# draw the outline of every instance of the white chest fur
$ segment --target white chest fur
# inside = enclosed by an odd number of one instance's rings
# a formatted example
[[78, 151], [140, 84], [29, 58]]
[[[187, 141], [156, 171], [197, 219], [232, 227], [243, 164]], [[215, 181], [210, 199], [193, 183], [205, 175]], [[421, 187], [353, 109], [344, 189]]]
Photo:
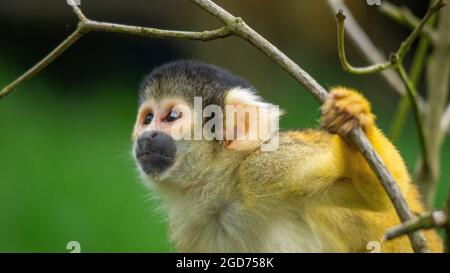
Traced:
[[302, 222], [299, 218], [285, 213], [274, 213], [270, 219], [266, 219], [260, 215], [248, 213], [242, 208], [238, 202], [224, 201], [220, 206], [198, 206], [193, 203], [183, 202], [170, 206], [169, 210], [170, 232], [170, 238], [177, 251], [184, 252], [319, 252], [323, 251], [319, 234], [315, 233], [307, 224]]

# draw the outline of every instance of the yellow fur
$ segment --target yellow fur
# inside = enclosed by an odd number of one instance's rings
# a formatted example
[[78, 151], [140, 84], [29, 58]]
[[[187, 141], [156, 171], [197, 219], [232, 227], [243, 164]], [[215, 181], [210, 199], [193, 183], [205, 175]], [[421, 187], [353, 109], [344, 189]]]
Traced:
[[[362, 127], [394, 177], [414, 213], [421, 213], [424, 209], [417, 189], [411, 182], [407, 169], [397, 150], [375, 125], [375, 118], [366, 99], [356, 92], [343, 88], [335, 88], [323, 106], [323, 126], [327, 131], [310, 129], [301, 131], [280, 132], [279, 148], [271, 152], [264, 152], [257, 149], [245, 153], [221, 148], [208, 141], [178, 141], [177, 146], [177, 160], [173, 167], [165, 173], [156, 177], [149, 177], [151, 183], [163, 196], [170, 224], [169, 235], [177, 251], [188, 252], [368, 252], [368, 245], [372, 242], [379, 243], [383, 252], [412, 252], [407, 236], [388, 242], [381, 242], [385, 229], [399, 224], [399, 219], [387, 195], [365, 160], [355, 148], [345, 140], [345, 135], [356, 126]], [[431, 250], [437, 252], [443, 251], [441, 241], [434, 230], [424, 232]]]
[[[275, 209], [281, 214], [291, 213], [293, 218], [298, 220], [299, 225], [314, 227], [313, 235], [320, 240], [321, 251], [355, 252], [367, 251], [366, 246], [369, 241], [380, 241], [386, 229], [399, 224], [399, 220], [389, 199], [377, 178], [360, 153], [341, 136], [330, 134], [324, 131], [310, 129], [303, 131], [292, 131], [281, 134], [280, 148], [271, 155], [258, 152], [249, 157], [240, 171], [244, 181], [241, 187], [248, 206], [268, 211]], [[414, 213], [422, 213], [424, 209], [417, 189], [411, 182], [407, 169], [397, 150], [375, 125], [369, 103], [359, 93], [343, 88], [332, 89], [330, 97], [323, 106], [323, 122], [326, 129], [345, 135], [355, 126], [362, 126], [368, 137], [394, 177]], [[404, 236], [395, 240], [381, 243], [382, 252], [412, 252], [408, 239]], [[434, 230], [424, 232], [431, 250], [435, 252], [442, 252], [442, 243]], [[272, 161], [279, 162], [277, 167], [272, 166]]]

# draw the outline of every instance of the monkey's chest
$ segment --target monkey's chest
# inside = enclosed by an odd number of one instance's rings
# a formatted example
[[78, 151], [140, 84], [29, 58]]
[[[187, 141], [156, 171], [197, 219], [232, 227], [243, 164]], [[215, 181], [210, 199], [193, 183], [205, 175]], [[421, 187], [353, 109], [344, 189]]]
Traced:
[[200, 213], [194, 216], [189, 213], [179, 214], [177, 217], [170, 220], [170, 238], [174, 245], [177, 251], [186, 252], [319, 252], [323, 251], [321, 241], [313, 230], [305, 224], [297, 221], [292, 221], [292, 218], [281, 216], [273, 216], [269, 219], [260, 215], [253, 215], [245, 213], [237, 204], [229, 203], [223, 210], [204, 212], [204, 217], [199, 217]]

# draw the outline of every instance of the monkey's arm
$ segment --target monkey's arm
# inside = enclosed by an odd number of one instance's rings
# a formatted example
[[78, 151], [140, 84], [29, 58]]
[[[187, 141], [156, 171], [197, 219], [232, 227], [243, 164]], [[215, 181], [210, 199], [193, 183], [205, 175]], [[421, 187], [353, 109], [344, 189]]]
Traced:
[[[398, 225], [399, 221], [387, 194], [374, 173], [362, 155], [346, 138], [349, 131], [356, 126], [361, 126], [388, 169], [394, 177], [413, 212], [420, 213], [423, 209], [417, 190], [410, 182], [410, 178], [402, 158], [394, 146], [383, 134], [377, 126], [368, 101], [359, 93], [343, 88], [332, 89], [330, 95], [323, 107], [323, 127], [332, 134], [320, 130], [280, 133], [280, 144], [278, 149], [270, 153], [254, 152], [244, 163], [240, 171], [242, 200], [244, 201], [244, 210], [264, 216], [268, 219], [285, 216], [301, 227], [304, 223], [313, 229], [315, 234], [320, 234], [321, 246], [328, 246], [327, 251], [365, 251], [367, 242], [381, 238], [387, 227]], [[412, 251], [405, 237], [382, 244], [383, 251], [392, 252], [401, 252]], [[433, 252], [442, 250], [439, 238], [433, 230], [425, 232]]]
[[393, 144], [388, 140], [375, 123], [375, 117], [372, 113], [369, 102], [360, 94], [354, 91], [344, 88], [336, 88], [331, 90], [331, 94], [322, 107], [323, 117], [323, 127], [332, 133], [338, 133], [332, 136], [332, 149], [335, 157], [340, 158], [343, 166], [343, 176], [350, 179], [350, 181], [356, 191], [370, 207], [376, 210], [382, 210], [392, 206], [388, 196], [375, 174], [359, 151], [344, 138], [353, 127], [361, 126], [368, 138], [395, 179], [404, 195], [408, 193], [410, 184], [410, 178], [407, 169], [401, 156]]
[[[375, 174], [357, 149], [345, 137], [352, 128], [361, 126], [388, 169], [394, 177], [403, 193], [414, 197], [408, 199], [417, 199], [417, 194], [414, 189], [411, 194], [408, 172], [402, 158], [395, 147], [383, 134], [375, 124], [375, 118], [371, 111], [370, 104], [360, 93], [344, 88], [334, 88], [322, 108], [323, 116], [323, 126], [329, 133], [317, 130], [309, 130], [280, 133], [280, 144], [278, 149], [272, 152], [255, 152], [247, 159], [241, 167], [240, 173], [242, 189], [244, 200], [254, 200], [262, 197], [266, 202], [271, 199], [275, 203], [290, 197], [312, 198], [317, 197], [334, 205], [339, 205], [363, 208], [380, 211], [393, 207], [389, 198]], [[411, 204], [414, 211], [421, 211], [420, 205]]]
[[394, 177], [403, 193], [408, 191], [410, 178], [403, 160], [394, 146], [375, 125], [375, 118], [371, 111], [370, 104], [360, 93], [343, 88], [337, 88], [332, 90], [322, 109], [323, 113], [323, 127], [331, 133], [317, 130], [294, 131], [280, 134], [280, 144], [278, 149], [272, 152], [255, 152], [247, 159], [241, 167], [242, 190], [245, 200], [253, 200], [262, 198], [266, 201], [273, 200], [275, 204], [281, 200], [300, 197], [300, 199], [317, 197], [330, 204], [364, 208], [380, 211], [392, 207], [389, 198], [372, 170], [364, 158], [359, 152], [345, 137], [350, 130], [357, 126], [361, 126], [391, 173]]

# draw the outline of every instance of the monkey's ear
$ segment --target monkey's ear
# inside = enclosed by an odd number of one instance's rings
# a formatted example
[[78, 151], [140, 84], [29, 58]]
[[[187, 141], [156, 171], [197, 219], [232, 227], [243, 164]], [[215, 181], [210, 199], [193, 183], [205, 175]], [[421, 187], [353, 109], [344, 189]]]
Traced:
[[253, 150], [272, 137], [278, 132], [279, 117], [283, 114], [279, 107], [263, 101], [260, 97], [254, 94], [251, 90], [239, 88], [235, 88], [227, 92], [225, 99], [225, 138], [225, 144], [227, 149], [238, 151], [248, 151]]

